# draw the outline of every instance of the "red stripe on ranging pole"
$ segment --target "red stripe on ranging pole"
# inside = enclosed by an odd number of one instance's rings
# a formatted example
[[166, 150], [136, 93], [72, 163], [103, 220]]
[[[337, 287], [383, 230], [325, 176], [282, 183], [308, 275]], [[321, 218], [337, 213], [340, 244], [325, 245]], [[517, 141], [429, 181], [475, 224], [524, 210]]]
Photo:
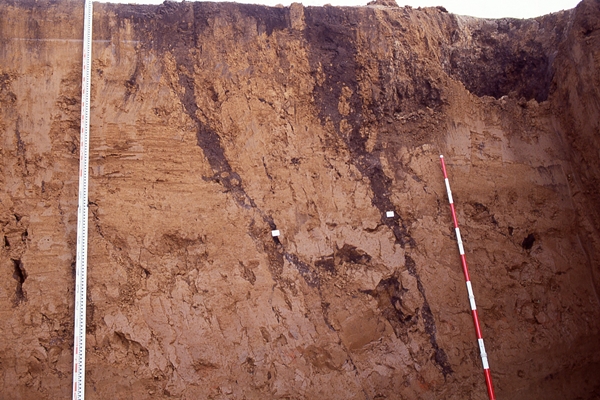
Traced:
[[481, 339], [482, 337], [479, 320], [477, 310], [472, 310], [472, 314], [475, 326], [476, 333], [477, 339]]
[[455, 210], [454, 205], [453, 203], [450, 203], [450, 205], [452, 213], [453, 222], [455, 227], [459, 226], [458, 225], [458, 222], [456, 218], [456, 214]]
[[464, 254], [460, 256], [461, 258], [461, 262], [466, 281], [470, 281], [470, 276], [469, 274], [465, 256]]
[[448, 178], [447, 171], [443, 155], [440, 155], [441, 164], [451, 211], [462, 267], [465, 278], [472, 314], [474, 324], [480, 352], [488, 395], [490, 400], [496, 400], [492, 382], [491, 373], [489, 367], [488, 359], [483, 340], [475, 301], [467, 265], [464, 249], [457, 218], [452, 195]]

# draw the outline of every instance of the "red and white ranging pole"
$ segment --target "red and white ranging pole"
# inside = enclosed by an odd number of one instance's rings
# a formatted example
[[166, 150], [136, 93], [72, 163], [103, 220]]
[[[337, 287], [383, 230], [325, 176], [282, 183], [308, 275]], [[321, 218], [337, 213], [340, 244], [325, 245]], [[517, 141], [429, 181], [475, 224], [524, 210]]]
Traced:
[[473, 291], [471, 283], [462, 240], [460, 232], [449, 181], [443, 155], [440, 155], [441, 164], [444, 176], [446, 188], [452, 215], [463, 271], [465, 278], [474, 323], [482, 361], [489, 400], [495, 400], [496, 398], [493, 387], [491, 375], [489, 367], [488, 359], [483, 340]]

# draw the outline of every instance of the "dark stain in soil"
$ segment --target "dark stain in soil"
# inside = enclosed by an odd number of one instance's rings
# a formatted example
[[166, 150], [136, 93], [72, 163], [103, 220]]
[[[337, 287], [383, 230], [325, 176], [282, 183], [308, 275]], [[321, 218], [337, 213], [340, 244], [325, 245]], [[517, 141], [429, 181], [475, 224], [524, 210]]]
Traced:
[[521, 245], [523, 249], [527, 250], [531, 250], [534, 244], [536, 239], [534, 234], [532, 233], [530, 233], [523, 241]]
[[[210, 18], [218, 15], [223, 18], [235, 20], [238, 11], [243, 16], [249, 16], [256, 20], [258, 34], [272, 35], [273, 31], [287, 28], [289, 19], [288, 11], [253, 5], [218, 5], [206, 3], [165, 3], [156, 7], [154, 19], [135, 12], [135, 8], [119, 7], [120, 17], [134, 20], [139, 24], [140, 40], [148, 48], [160, 52], [171, 52], [176, 62], [178, 77], [177, 82], [171, 82], [173, 91], [178, 95], [187, 115], [195, 123], [197, 144], [202, 150], [214, 174], [203, 179], [222, 185], [227, 193], [231, 195], [238, 205], [246, 209], [255, 209], [271, 230], [277, 229], [274, 219], [262, 211], [244, 189], [241, 175], [234, 171], [226, 155], [218, 132], [200, 118], [203, 112], [197, 105], [194, 76], [196, 61], [194, 55], [198, 48], [198, 38], [211, 28], [209, 22]], [[252, 223], [248, 232], [259, 248], [268, 254], [271, 275], [279, 284], [286, 284], [281, 278], [284, 260], [288, 261], [300, 274], [311, 288], [321, 285], [317, 268], [299, 259], [297, 255], [287, 252], [278, 237], [272, 237], [272, 244], [264, 243], [265, 232]]]
[[[319, 110], [319, 116], [323, 125], [332, 122], [337, 135], [342, 139], [350, 153], [351, 160], [364, 177], [368, 178], [373, 195], [372, 203], [380, 212], [382, 223], [392, 230], [396, 240], [402, 247], [409, 246], [414, 248], [415, 242], [409, 233], [405, 221], [395, 212], [395, 218], [386, 218], [386, 211], [396, 211], [390, 196], [391, 180], [385, 175], [379, 156], [368, 151], [366, 147], [368, 136], [361, 130], [368, 122], [363, 116], [363, 108], [357, 74], [362, 67], [356, 60], [357, 51], [355, 41], [358, 26], [369, 20], [369, 16], [356, 11], [350, 12], [342, 8], [327, 7], [319, 8], [305, 8], [305, 18], [306, 28], [304, 33], [309, 51], [309, 62], [317, 83], [321, 77], [323, 83], [315, 85], [314, 94], [315, 103]], [[406, 266], [410, 274], [415, 277], [424, 302], [421, 312], [430, 341], [435, 353], [435, 360], [445, 376], [451, 374], [452, 370], [444, 350], [440, 348], [437, 342], [435, 321], [428, 302], [425, 291], [412, 258], [406, 255]], [[350, 112], [347, 116], [341, 114], [338, 107], [339, 101], [344, 93], [351, 93], [347, 101], [350, 107]], [[363, 13], [372, 13], [372, 10], [366, 9]]]
[[13, 302], [13, 306], [15, 307], [27, 300], [27, 296], [23, 289], [23, 284], [27, 278], [27, 274], [20, 259], [13, 259], [13, 278], [17, 281], [17, 285], [15, 290], [15, 294]]

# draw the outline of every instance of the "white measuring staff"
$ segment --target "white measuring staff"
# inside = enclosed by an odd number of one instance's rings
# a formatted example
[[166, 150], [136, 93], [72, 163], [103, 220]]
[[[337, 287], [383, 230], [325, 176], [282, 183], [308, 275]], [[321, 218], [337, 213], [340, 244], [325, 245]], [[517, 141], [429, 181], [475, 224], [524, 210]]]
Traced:
[[92, 0], [85, 0], [84, 23], [83, 52], [82, 81], [80, 153], [77, 239], [76, 262], [75, 299], [73, 378], [73, 400], [83, 400], [85, 385], [85, 361], [86, 327], [87, 255], [88, 220], [88, 185], [90, 110], [91, 64], [93, 7]]

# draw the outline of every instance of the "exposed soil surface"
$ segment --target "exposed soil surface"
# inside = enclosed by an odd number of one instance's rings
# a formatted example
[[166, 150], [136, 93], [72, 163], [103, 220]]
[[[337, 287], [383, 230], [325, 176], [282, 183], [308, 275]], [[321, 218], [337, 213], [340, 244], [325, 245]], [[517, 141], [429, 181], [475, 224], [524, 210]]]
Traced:
[[[576, 9], [529, 20], [485, 20], [449, 14], [443, 7], [415, 9], [380, 0], [364, 7], [268, 7], [227, 3], [168, 3], [158, 6], [95, 4], [91, 108], [90, 210], [86, 397], [96, 399], [487, 399], [483, 373], [438, 155], [446, 159], [498, 399], [600, 399], [600, 27], [600, 0], [583, 0]], [[83, 13], [83, 2], [63, 0], [0, 0], [0, 283], [0, 399], [57, 399], [71, 396]]]

